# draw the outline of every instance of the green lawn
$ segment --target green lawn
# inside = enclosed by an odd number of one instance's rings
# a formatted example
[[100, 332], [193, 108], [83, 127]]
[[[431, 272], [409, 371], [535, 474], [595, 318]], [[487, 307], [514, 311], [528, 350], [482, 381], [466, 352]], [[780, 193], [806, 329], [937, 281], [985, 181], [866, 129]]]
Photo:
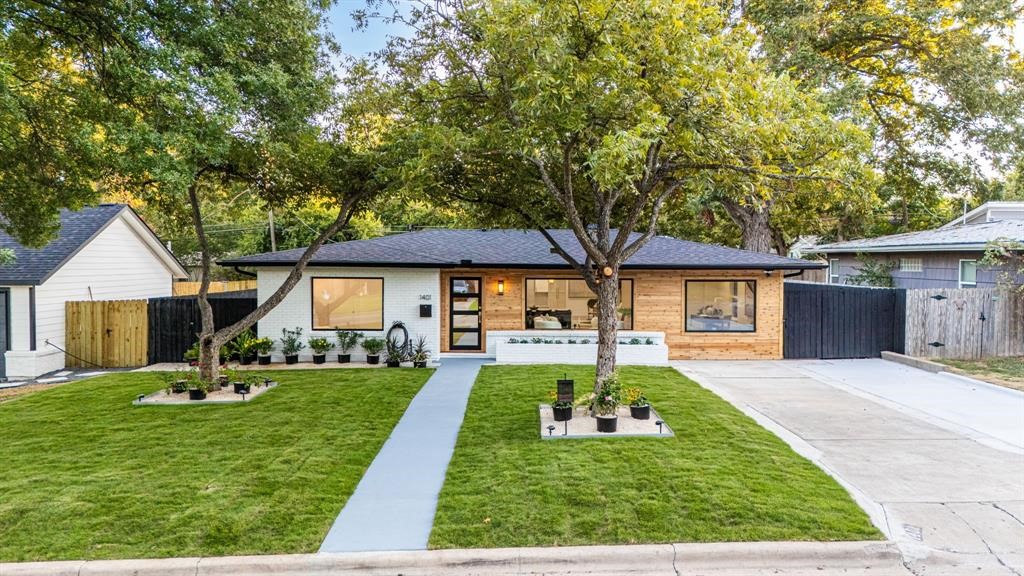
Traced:
[[441, 497], [429, 545], [434, 548], [650, 543], [681, 541], [842, 540], [878, 539], [882, 537], [842, 487], [771, 434], [725, 402], [669, 368], [624, 367], [620, 370], [624, 386], [642, 386], [654, 407], [678, 434], [675, 438], [617, 438], [540, 441], [537, 404], [545, 401], [557, 378], [568, 372], [576, 381], [578, 395], [592, 382], [593, 368], [566, 366], [484, 366], [475, 385]]
[[1000, 385], [1024, 391], [1024, 357], [999, 357], [977, 360], [936, 359], [937, 361], [952, 367], [958, 372]]
[[124, 373], [95, 378], [28, 395], [0, 405], [0, 561], [315, 552], [331, 524], [410, 401], [432, 371], [426, 370], [346, 370], [285, 371], [273, 373], [282, 385], [243, 405], [158, 406], [134, 407], [129, 403], [138, 395], [162, 388], [154, 373]]

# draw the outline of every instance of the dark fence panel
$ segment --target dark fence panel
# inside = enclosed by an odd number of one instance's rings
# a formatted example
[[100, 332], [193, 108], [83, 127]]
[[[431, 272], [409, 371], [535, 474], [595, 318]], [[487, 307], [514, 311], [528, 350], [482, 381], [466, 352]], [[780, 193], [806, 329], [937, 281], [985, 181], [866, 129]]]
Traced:
[[[197, 340], [201, 324], [198, 302], [194, 296], [156, 298], [148, 300], [149, 334], [148, 359], [150, 364], [161, 362], [181, 362], [184, 354]], [[213, 309], [215, 327], [220, 328], [229, 325], [239, 320], [256, 308], [257, 302], [254, 294], [238, 293], [243, 295], [238, 296], [222, 293], [215, 296], [211, 295], [209, 301]]]
[[893, 289], [786, 282], [784, 290], [784, 358], [806, 358], [832, 359], [878, 357], [881, 351], [904, 352], [906, 291], [902, 289]]

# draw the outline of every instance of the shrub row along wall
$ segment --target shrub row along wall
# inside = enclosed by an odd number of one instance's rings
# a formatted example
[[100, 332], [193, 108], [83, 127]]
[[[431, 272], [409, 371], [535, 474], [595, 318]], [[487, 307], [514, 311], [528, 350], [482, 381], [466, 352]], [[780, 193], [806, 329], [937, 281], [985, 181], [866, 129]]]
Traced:
[[[1024, 293], [996, 288], [966, 288], [962, 289], [915, 289], [907, 291], [906, 352], [910, 356], [943, 358], [977, 358], [985, 356], [1024, 356]], [[980, 320], [984, 313], [985, 321]]]

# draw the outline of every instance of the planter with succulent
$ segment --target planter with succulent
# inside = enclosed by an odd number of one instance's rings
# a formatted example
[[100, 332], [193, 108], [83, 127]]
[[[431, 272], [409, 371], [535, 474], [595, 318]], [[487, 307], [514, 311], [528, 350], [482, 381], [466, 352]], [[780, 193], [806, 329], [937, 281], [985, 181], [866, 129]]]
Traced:
[[257, 356], [257, 361], [259, 365], [269, 365], [271, 362], [271, 355], [274, 345], [274, 341], [266, 336], [255, 340], [253, 345]]
[[366, 353], [366, 359], [368, 364], [378, 364], [380, 352], [383, 350], [385, 345], [383, 339], [371, 337], [372, 338], [365, 338], [362, 343], [362, 347]]
[[558, 400], [558, 396], [557, 391], [551, 390], [549, 394], [554, 421], [559, 422], [571, 420], [573, 416], [574, 405], [572, 401], [562, 400]]
[[258, 340], [250, 328], [244, 331], [231, 341], [230, 345], [233, 355], [237, 356], [239, 363], [243, 365], [251, 365], [254, 360], [256, 360], [257, 352], [255, 344]]
[[650, 405], [648, 400], [645, 396], [640, 388], [633, 387], [623, 390], [624, 402], [629, 405], [632, 419], [646, 420], [650, 419]]
[[339, 350], [338, 359], [338, 363], [349, 363], [351, 360], [350, 350], [354, 348], [363, 334], [358, 332], [343, 330], [338, 330], [336, 333], [337, 346]]
[[302, 327], [296, 327], [293, 331], [286, 328], [282, 328], [282, 337], [280, 340], [282, 344], [282, 353], [285, 355], [285, 364], [294, 364], [298, 363], [298, 355], [301, 350], [305, 348], [305, 344], [301, 342], [302, 331]]
[[385, 358], [387, 367], [392, 368], [400, 367], [402, 361], [405, 360], [405, 352], [399, 344], [397, 338], [391, 338], [386, 341], [385, 348]]
[[617, 409], [621, 399], [621, 388], [617, 373], [613, 373], [602, 381], [598, 392], [593, 399], [593, 405], [597, 422], [597, 432], [612, 433], [617, 430]]
[[161, 372], [161, 379], [165, 386], [165, 391], [167, 395], [176, 394], [187, 392], [190, 375], [190, 371], [182, 370], [177, 370], [173, 372]]
[[324, 364], [326, 361], [326, 354], [333, 346], [331, 340], [325, 337], [311, 337], [308, 341], [310, 348], [314, 351], [313, 358], [313, 364]]
[[426, 368], [431, 352], [428, 346], [428, 339], [422, 335], [418, 335], [413, 347], [412, 354], [412, 360], [415, 368]]
[[202, 380], [197, 373], [190, 373], [188, 384], [189, 400], [203, 400], [207, 397], [207, 393], [211, 390], [210, 384]]

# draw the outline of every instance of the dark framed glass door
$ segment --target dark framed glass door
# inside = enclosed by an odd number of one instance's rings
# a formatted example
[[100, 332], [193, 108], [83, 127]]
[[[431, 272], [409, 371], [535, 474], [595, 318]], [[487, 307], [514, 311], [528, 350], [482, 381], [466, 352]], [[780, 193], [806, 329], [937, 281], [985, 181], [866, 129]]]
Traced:
[[481, 314], [482, 308], [482, 281], [480, 277], [451, 277], [449, 291], [449, 350], [482, 350]]

